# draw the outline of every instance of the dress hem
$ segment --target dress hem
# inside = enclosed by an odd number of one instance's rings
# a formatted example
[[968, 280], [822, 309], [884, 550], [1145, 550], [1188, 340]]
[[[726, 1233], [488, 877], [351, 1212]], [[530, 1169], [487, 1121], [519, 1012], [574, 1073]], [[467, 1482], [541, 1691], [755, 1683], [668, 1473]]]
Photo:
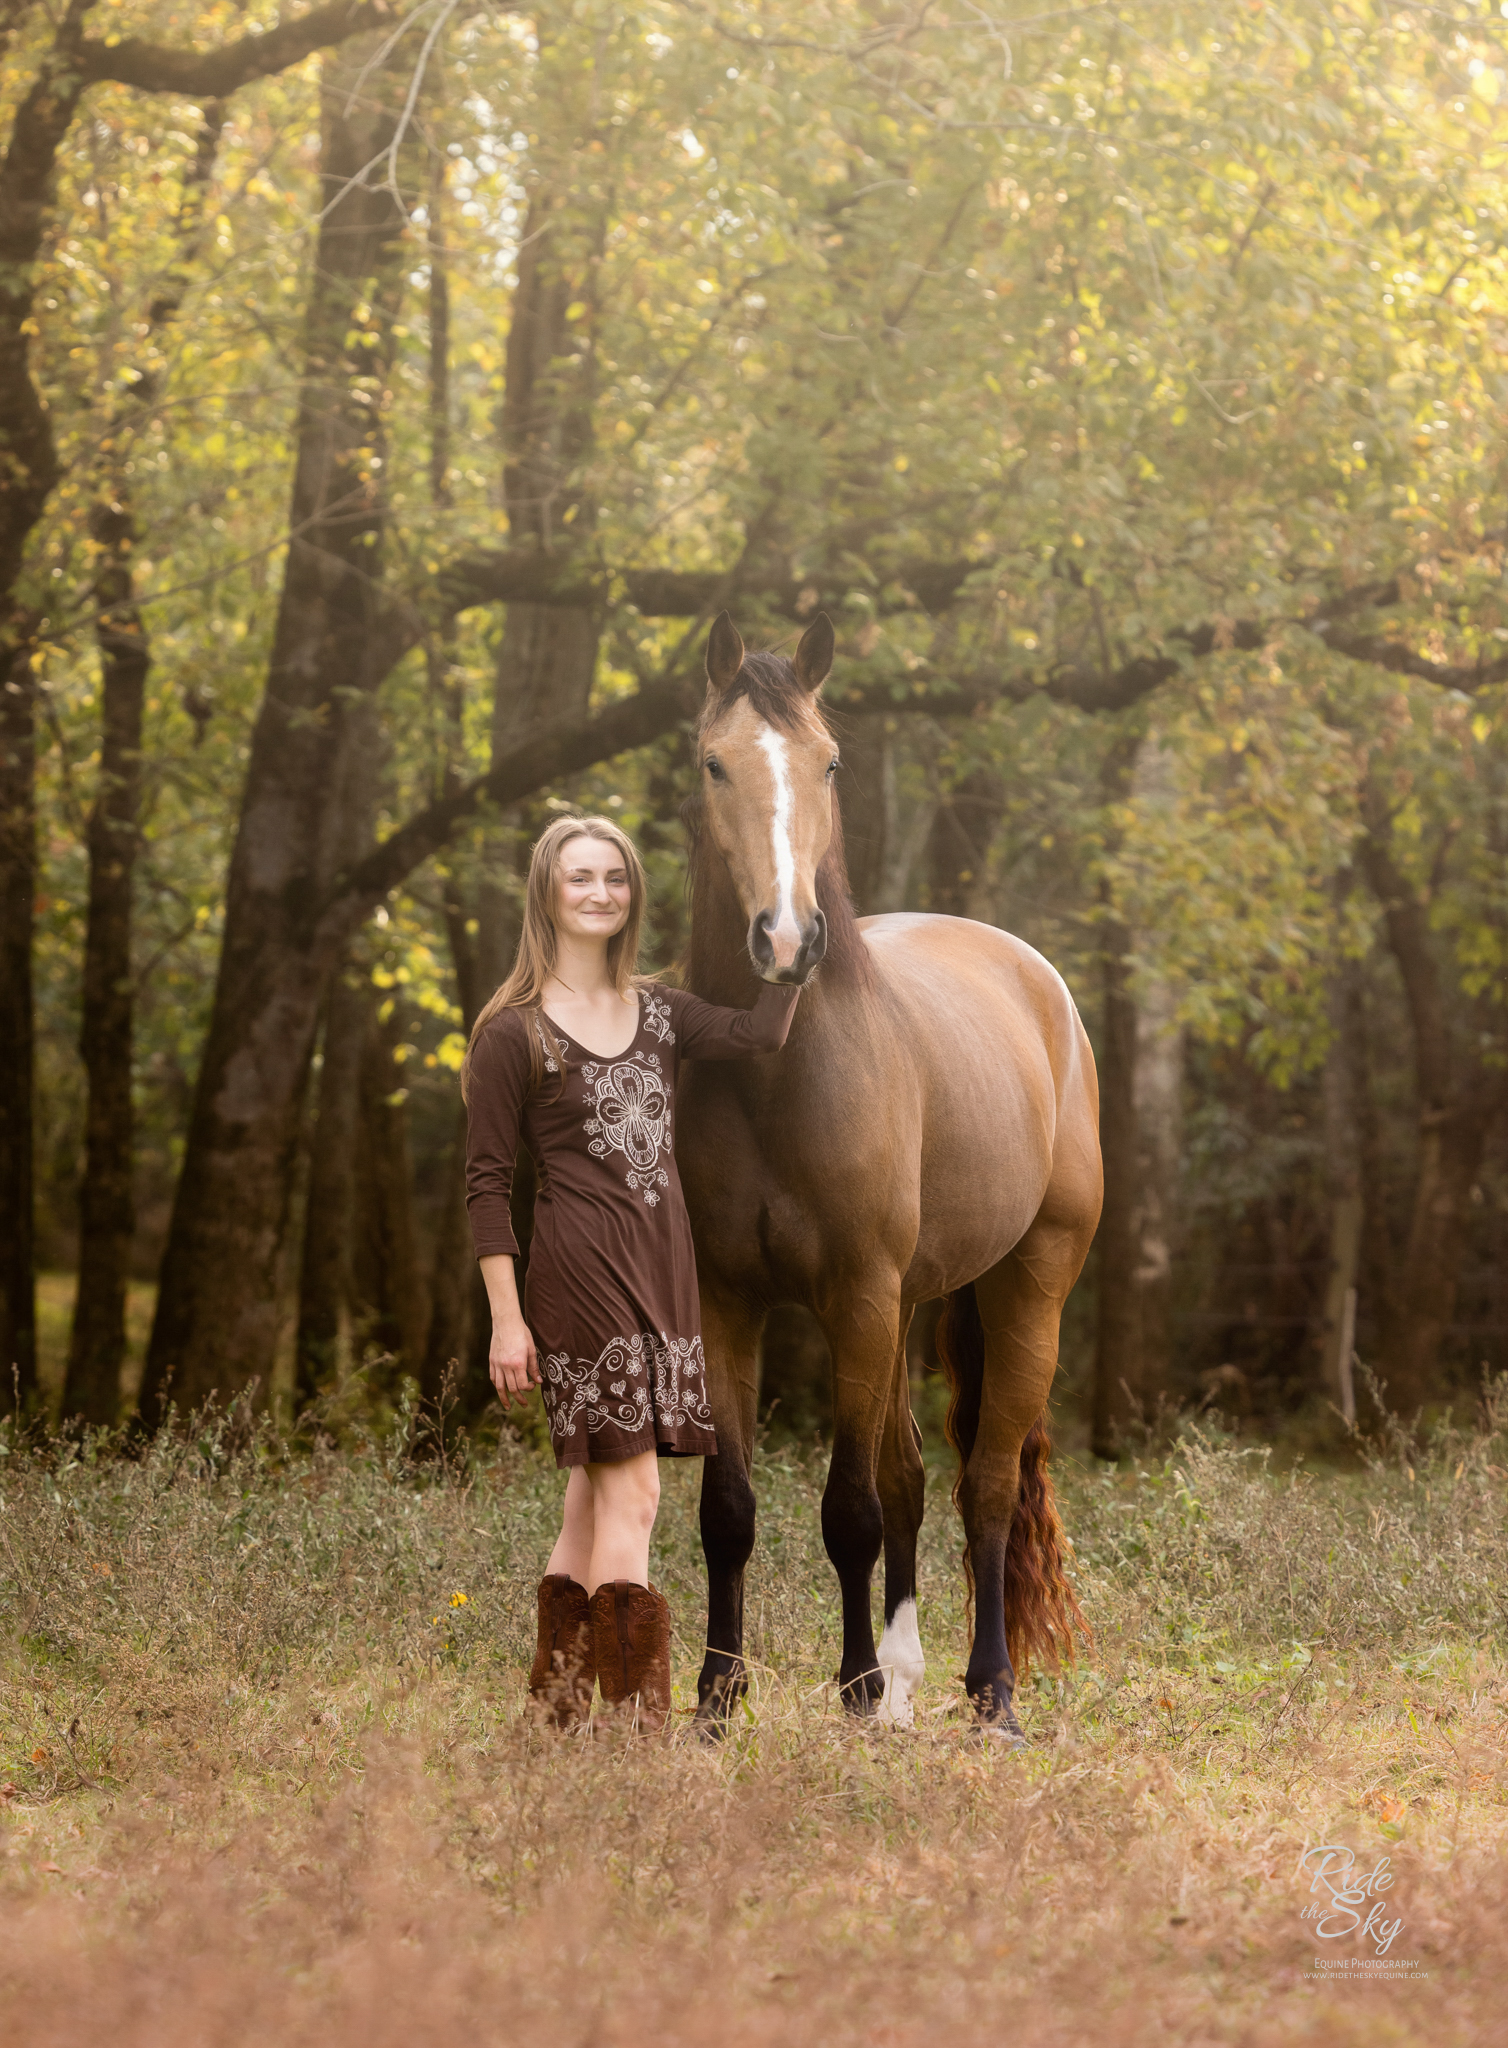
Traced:
[[646, 1431], [628, 1440], [615, 1433], [610, 1443], [594, 1443], [590, 1437], [585, 1447], [579, 1448], [573, 1444], [565, 1448], [553, 1445], [557, 1469], [568, 1469], [592, 1463], [619, 1463], [652, 1450], [662, 1457], [709, 1457], [719, 1454], [715, 1433], [708, 1431], [689, 1432], [677, 1431], [665, 1436], [657, 1436], [653, 1431]]

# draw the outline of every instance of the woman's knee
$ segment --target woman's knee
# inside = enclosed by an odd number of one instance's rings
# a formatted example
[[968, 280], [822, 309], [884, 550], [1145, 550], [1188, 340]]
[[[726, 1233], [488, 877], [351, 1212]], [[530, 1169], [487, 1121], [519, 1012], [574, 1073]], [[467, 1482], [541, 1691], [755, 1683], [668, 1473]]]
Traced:
[[601, 1468], [601, 1478], [593, 1490], [597, 1513], [644, 1530], [652, 1528], [659, 1506], [660, 1488], [657, 1458], [646, 1455], [622, 1466]]

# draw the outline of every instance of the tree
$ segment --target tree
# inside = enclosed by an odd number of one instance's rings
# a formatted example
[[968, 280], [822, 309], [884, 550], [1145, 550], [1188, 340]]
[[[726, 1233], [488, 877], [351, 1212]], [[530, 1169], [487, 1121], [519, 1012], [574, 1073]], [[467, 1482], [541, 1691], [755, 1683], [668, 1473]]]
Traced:
[[[61, 16], [44, 26], [30, 76], [19, 97], [0, 175], [0, 433], [5, 459], [0, 480], [0, 829], [0, 947], [7, 971], [0, 1020], [0, 1240], [6, 1244], [0, 1354], [10, 1361], [20, 1399], [30, 1400], [35, 1386], [35, 1318], [32, 1273], [32, 906], [35, 896], [34, 805], [35, 639], [49, 622], [38, 606], [20, 595], [25, 550], [59, 478], [54, 432], [31, 365], [37, 262], [49, 220], [49, 199], [59, 152], [89, 87], [112, 80], [148, 92], [227, 94], [252, 79], [266, 77], [387, 14], [381, 0], [340, 0], [260, 34], [250, 34], [210, 51], [84, 33], [96, 0], [70, 0]], [[4, 25], [8, 38], [33, 10], [13, 6]], [[112, 1227], [119, 1228], [118, 1197]]]
[[[172, 573], [137, 571], [136, 600], [153, 633], [144, 780], [161, 813], [142, 850], [153, 946], [193, 988], [182, 1025], [151, 1013], [142, 1025], [174, 1074], [195, 1056], [211, 971], [219, 975], [161, 1298], [152, 1398], [266, 1380], [309, 1056], [333, 979], [377, 905], [469, 943], [480, 901], [452, 889], [503, 812], [652, 745], [664, 763], [696, 701], [697, 622], [729, 601], [775, 638], [822, 602], [845, 622], [835, 696], [882, 815], [866, 889], [966, 903], [957, 826], [1020, 800], [1004, 764], [1044, 704], [1147, 713], [1176, 751], [1181, 820], [1215, 853], [1226, 808], [1257, 819], [1236, 737], [1254, 669], [1271, 656], [1311, 693], [1273, 743], [1304, 738], [1313, 698], [1377, 670], [1482, 697], [1503, 678], [1479, 460], [1498, 395], [1483, 323], [1502, 286], [1484, 228], [1503, 123], [1486, 85], [1497, 51], [1484, 30], [1376, 20], [1367, 9], [1217, 10], [1193, 24], [1174, 8], [961, 23], [817, 5], [788, 36], [773, 16], [588, 5], [539, 11], [531, 38], [480, 16], [433, 43], [422, 86], [426, 145], [449, 158], [441, 293], [429, 207], [439, 190], [388, 98], [366, 141], [375, 170], [341, 199], [371, 267], [340, 272], [349, 320], [335, 342], [329, 215], [309, 267], [294, 262], [310, 111], [292, 81], [277, 134], [230, 133], [207, 272], [131, 479], [143, 535], [172, 532]], [[1211, 900], [1230, 937], [1213, 975], [1145, 951], [1129, 968], [1178, 988], [1190, 1028], [1238, 1035], [1260, 1059], [1295, 1035], [1312, 1049], [1309, 961], [1333, 927], [1305, 912], [1301, 959], [1274, 973], [1217, 857]], [[63, 744], [75, 730], [77, 612], [60, 614], [36, 652]], [[312, 484], [327, 397], [367, 532], [360, 549]], [[175, 785], [188, 771], [151, 696], [175, 689], [205, 733], [198, 818]], [[377, 744], [370, 814], [348, 799], [360, 699]], [[68, 592], [82, 583], [61, 519], [32, 550]], [[307, 363], [294, 447], [282, 364], [299, 321]], [[37, 341], [55, 389], [72, 334], [67, 300]], [[283, 576], [275, 647], [267, 645], [259, 561]], [[1171, 935], [1200, 930], [1200, 878], [1184, 876]], [[275, 850], [286, 891], [256, 883], [252, 847]], [[218, 819], [240, 817], [223, 907]], [[442, 489], [435, 489], [435, 375], [444, 384]], [[290, 675], [324, 646], [333, 687]], [[380, 76], [412, 80], [417, 34]], [[66, 950], [48, 925], [39, 957], [54, 976]], [[610, 770], [632, 792], [651, 771], [643, 762]], [[1133, 931], [1163, 932], [1127, 895]], [[1221, 733], [1217, 775], [1199, 720]], [[907, 850], [928, 803], [932, 840]]]

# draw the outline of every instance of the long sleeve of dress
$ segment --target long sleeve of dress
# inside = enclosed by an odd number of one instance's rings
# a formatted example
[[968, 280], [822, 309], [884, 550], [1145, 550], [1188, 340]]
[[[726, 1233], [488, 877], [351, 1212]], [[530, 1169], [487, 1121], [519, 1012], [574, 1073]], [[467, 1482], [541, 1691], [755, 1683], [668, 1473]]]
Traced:
[[785, 1042], [800, 992], [799, 986], [761, 982], [757, 1000], [749, 1010], [713, 1005], [687, 991], [665, 989], [682, 1059], [732, 1059], [777, 1051]]
[[471, 1056], [469, 1083], [466, 1200], [477, 1258], [517, 1254], [518, 1246], [510, 1218], [510, 1199], [523, 1107], [533, 1081], [524, 1019], [521, 1011], [503, 1011], [479, 1036]]

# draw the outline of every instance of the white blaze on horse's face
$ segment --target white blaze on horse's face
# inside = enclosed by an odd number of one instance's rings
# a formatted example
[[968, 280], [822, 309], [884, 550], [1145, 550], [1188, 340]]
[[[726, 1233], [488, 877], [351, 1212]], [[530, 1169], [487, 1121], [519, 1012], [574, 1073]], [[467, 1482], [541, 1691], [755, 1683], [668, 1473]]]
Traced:
[[800, 949], [803, 937], [794, 912], [795, 865], [791, 837], [793, 799], [787, 743], [783, 735], [764, 723], [758, 735], [758, 743], [770, 766], [774, 784], [774, 802], [771, 823], [771, 833], [777, 895], [774, 918], [767, 926], [776, 965], [790, 964]]
[[747, 697], [738, 697], [703, 738], [707, 826], [723, 856], [748, 921], [750, 954], [765, 980], [804, 983], [822, 957], [826, 944], [826, 921], [817, 903], [816, 874], [833, 834], [832, 784], [837, 762], [835, 743], [815, 715], [792, 729], [781, 730], [757, 712]]

